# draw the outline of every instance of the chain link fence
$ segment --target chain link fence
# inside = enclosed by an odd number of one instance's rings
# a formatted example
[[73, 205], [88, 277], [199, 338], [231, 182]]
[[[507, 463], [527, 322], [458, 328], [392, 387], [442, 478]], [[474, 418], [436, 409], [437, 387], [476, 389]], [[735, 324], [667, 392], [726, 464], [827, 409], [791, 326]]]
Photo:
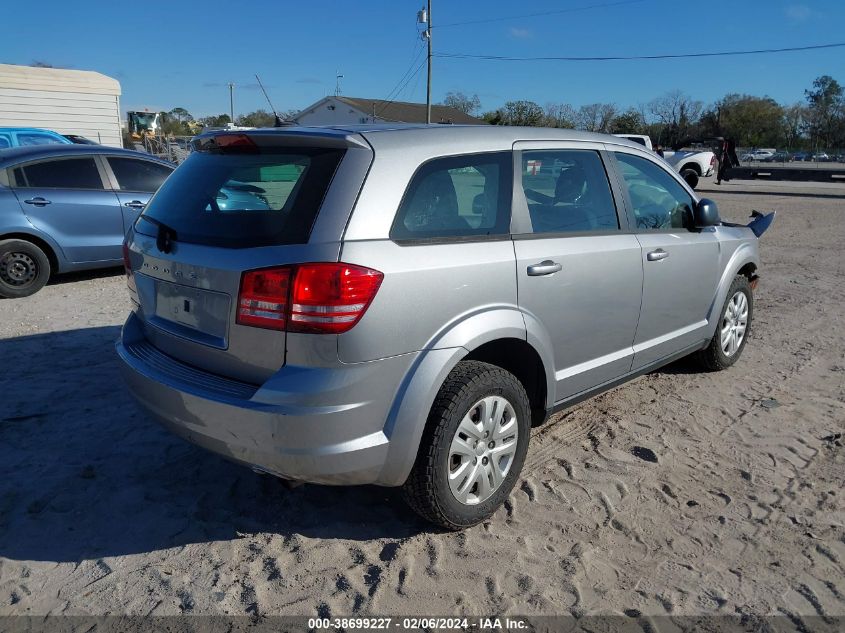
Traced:
[[184, 161], [193, 150], [192, 146], [190, 142], [193, 136], [145, 136], [138, 140], [132, 140], [133, 149], [151, 154], [163, 159], [178, 164]]

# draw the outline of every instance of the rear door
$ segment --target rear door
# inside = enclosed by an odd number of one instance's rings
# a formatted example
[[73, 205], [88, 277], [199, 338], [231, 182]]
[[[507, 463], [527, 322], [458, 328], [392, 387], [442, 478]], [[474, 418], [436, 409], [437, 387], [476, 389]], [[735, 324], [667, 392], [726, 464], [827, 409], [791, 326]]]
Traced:
[[615, 152], [616, 163], [625, 190], [630, 223], [640, 243], [643, 275], [643, 301], [634, 344], [635, 355], [633, 368], [637, 369], [702, 342], [706, 338], [707, 316], [714, 298], [719, 272], [719, 245], [713, 229], [694, 230], [691, 226], [694, 199], [675, 173], [648, 157], [623, 149]]
[[74, 263], [121, 261], [121, 247], [124, 235], [122, 214], [115, 195], [107, 186], [94, 155], [76, 156], [72, 158], [61, 158], [32, 162], [13, 168], [14, 190], [23, 211], [33, 226], [51, 236], [60, 246], [67, 259]]
[[633, 354], [632, 345], [640, 309], [642, 274], [639, 242], [629, 230], [618, 192], [614, 192], [604, 163], [608, 160], [601, 144], [568, 142], [521, 142], [514, 145], [517, 182], [514, 198], [513, 240], [516, 253], [519, 305], [537, 327], [545, 331], [554, 353], [557, 401], [617, 378], [630, 370]]
[[111, 185], [117, 196], [121, 209], [123, 221], [124, 231], [128, 231], [146, 206], [152, 196], [176, 167], [129, 156], [102, 156]]

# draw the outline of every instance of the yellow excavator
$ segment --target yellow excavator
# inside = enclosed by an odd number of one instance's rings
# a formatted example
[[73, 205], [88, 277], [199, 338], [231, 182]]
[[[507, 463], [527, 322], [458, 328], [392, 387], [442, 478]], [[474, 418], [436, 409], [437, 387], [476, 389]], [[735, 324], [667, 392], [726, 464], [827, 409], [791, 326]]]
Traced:
[[127, 111], [127, 131], [133, 140], [141, 140], [146, 137], [154, 137], [160, 133], [164, 114], [163, 112], [136, 111]]

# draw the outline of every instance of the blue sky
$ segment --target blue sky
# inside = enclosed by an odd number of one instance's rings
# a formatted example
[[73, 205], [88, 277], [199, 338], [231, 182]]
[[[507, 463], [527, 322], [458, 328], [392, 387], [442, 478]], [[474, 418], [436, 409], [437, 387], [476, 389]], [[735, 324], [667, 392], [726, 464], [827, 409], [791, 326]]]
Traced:
[[[235, 82], [235, 114], [267, 106], [253, 76], [258, 72], [278, 110], [302, 108], [334, 91], [336, 71], [342, 73], [342, 93], [350, 96], [386, 98], [410, 67], [422, 45], [415, 22], [422, 0], [224, 2], [216, 0], [169, 2], [40, 0], [16, 4], [0, 42], [0, 62], [26, 64], [39, 60], [58, 66], [100, 71], [122, 82], [122, 109], [169, 109], [180, 106], [199, 116], [229, 110], [227, 82]], [[656, 54], [798, 46], [845, 41], [845, 3], [840, 0], [756, 0], [712, 1], [642, 0], [622, 5], [461, 26], [450, 23], [605, 4], [614, 0], [535, 0], [529, 2], [433, 0], [434, 49], [441, 52], [520, 56]], [[845, 48], [756, 56], [655, 61], [569, 62], [509, 62], [435, 58], [433, 96], [436, 103], [451, 89], [479, 95], [484, 110], [494, 109], [510, 99], [572, 103], [614, 102], [623, 107], [640, 103], [677, 88], [708, 104], [730, 92], [768, 95], [784, 103], [799, 101], [815, 77], [828, 73], [845, 84]], [[425, 101], [425, 66], [399, 93], [398, 100]]]

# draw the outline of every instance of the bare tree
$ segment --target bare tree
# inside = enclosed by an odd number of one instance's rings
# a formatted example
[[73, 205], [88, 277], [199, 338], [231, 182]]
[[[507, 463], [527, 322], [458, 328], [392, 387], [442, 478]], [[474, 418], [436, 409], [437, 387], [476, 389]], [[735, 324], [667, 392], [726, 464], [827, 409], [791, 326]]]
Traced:
[[660, 97], [653, 99], [648, 105], [648, 110], [660, 123], [669, 126], [685, 127], [698, 120], [703, 110], [703, 103], [695, 100], [679, 90], [673, 90]]
[[586, 131], [607, 133], [610, 129], [610, 125], [617, 113], [617, 108], [615, 104], [605, 103], [595, 103], [582, 106], [577, 113], [577, 120], [578, 128]]
[[561, 128], [575, 128], [577, 114], [574, 108], [570, 104], [564, 103], [553, 103], [551, 102], [546, 104], [545, 108], [544, 125], [548, 127]]
[[804, 106], [800, 103], [796, 103], [792, 105], [784, 107], [783, 112], [783, 126], [784, 138], [787, 148], [792, 148], [796, 147], [806, 123], [806, 111]]
[[477, 94], [473, 94], [471, 97], [459, 91], [449, 91], [443, 101], [443, 105], [452, 107], [468, 115], [474, 115], [481, 107], [481, 103]]

